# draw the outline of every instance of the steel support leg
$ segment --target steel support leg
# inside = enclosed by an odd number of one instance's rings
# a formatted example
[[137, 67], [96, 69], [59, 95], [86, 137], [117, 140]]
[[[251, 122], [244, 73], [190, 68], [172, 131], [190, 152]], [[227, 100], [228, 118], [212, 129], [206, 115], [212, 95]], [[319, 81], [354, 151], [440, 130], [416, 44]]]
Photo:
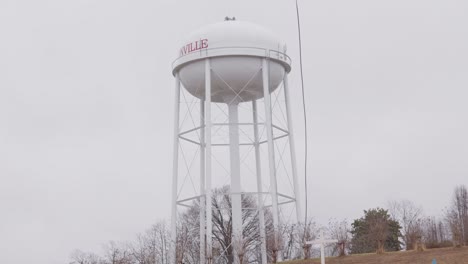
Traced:
[[269, 88], [269, 67], [267, 59], [263, 59], [262, 68], [263, 88], [265, 105], [266, 129], [268, 148], [269, 165], [270, 183], [270, 192], [272, 200], [272, 208], [274, 231], [274, 250], [276, 255], [276, 259], [280, 261], [281, 255], [279, 249], [278, 241], [279, 229], [279, 217], [278, 202], [277, 187], [275, 159], [274, 147], [273, 140], [271, 104], [271, 98]]
[[172, 195], [171, 228], [171, 232], [170, 253], [171, 263], [174, 264], [177, 262], [177, 247], [176, 249], [177, 241], [177, 200], [178, 178], [178, 159], [179, 137], [179, 126], [180, 96], [180, 84], [179, 73], [176, 73], [175, 90], [175, 96], [174, 123], [174, 132], [173, 153], [173, 168]]
[[206, 235], [205, 224], [206, 219], [205, 212], [206, 205], [205, 196], [205, 116], [204, 118], [205, 110], [205, 102], [202, 98], [200, 101], [200, 199], [199, 203], [200, 209], [200, 264], [205, 264], [205, 239]]
[[258, 122], [257, 104], [255, 100], [252, 103], [253, 119], [254, 135], [255, 157], [256, 165], [257, 187], [258, 197], [257, 201], [258, 205], [259, 223], [259, 227], [261, 247], [261, 264], [267, 264], [266, 241], [265, 226], [264, 213], [263, 194], [261, 170], [260, 149], [259, 141]]
[[283, 80], [285, 101], [287, 116], [287, 121], [289, 136], [290, 153], [292, 170], [293, 181], [294, 189], [294, 195], [295, 199], [296, 211], [297, 222], [301, 222], [304, 221], [302, 213], [301, 191], [299, 187], [298, 177], [297, 172], [297, 166], [296, 157], [294, 136], [290, 105], [290, 97], [289, 92], [288, 77], [286, 73]]

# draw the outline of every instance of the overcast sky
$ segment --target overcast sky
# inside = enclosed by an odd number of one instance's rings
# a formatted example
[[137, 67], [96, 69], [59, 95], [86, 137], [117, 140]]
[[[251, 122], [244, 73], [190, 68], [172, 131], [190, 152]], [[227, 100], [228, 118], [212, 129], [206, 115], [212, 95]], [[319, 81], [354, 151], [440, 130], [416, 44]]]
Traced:
[[[275, 31], [286, 43], [294, 65], [290, 77], [299, 166], [299, 173], [303, 173], [303, 128], [299, 82], [297, 36], [294, 0], [268, 1], [182, 1], [62, 0], [24, 1], [2, 0], [0, 6], [0, 256], [2, 264], [30, 263], [49, 264], [67, 263], [71, 250], [78, 249], [99, 252], [107, 240], [127, 241], [159, 219], [168, 219], [171, 184], [174, 79], [171, 74], [171, 64], [185, 35], [203, 25], [220, 21], [227, 15], [260, 24]], [[449, 202], [455, 184], [468, 184], [468, 26], [468, 3], [462, 0], [322, 1], [301, 0], [304, 69], [309, 131], [309, 213], [320, 223], [326, 223], [330, 217], [354, 219], [361, 216], [362, 210], [385, 205], [390, 200], [408, 199], [424, 207], [426, 215], [438, 216]]]

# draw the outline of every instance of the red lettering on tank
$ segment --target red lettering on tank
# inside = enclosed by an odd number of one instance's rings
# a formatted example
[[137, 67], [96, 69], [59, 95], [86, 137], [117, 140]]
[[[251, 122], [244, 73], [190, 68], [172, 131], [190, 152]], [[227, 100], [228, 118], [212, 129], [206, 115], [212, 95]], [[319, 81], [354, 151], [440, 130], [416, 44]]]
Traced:
[[200, 39], [202, 40], [195, 41], [187, 44], [183, 46], [180, 50], [180, 56], [186, 55], [192, 52], [208, 48], [208, 39]]
[[208, 39], [202, 39], [201, 42], [201, 48], [204, 49], [208, 48]]

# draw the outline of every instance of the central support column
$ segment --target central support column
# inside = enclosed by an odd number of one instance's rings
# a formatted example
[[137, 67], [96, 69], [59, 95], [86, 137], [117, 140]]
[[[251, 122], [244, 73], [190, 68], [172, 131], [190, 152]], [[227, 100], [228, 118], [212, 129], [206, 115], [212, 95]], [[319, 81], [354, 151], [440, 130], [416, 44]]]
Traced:
[[211, 177], [212, 175], [212, 168], [211, 164], [212, 160], [211, 157], [212, 153], [211, 136], [212, 123], [211, 116], [211, 68], [210, 61], [207, 57], [205, 60], [205, 111], [205, 153], [206, 157], [205, 159], [206, 163], [205, 172], [206, 212], [206, 263], [211, 264], [213, 260], [212, 249], [212, 185], [211, 187], [212, 181]]
[[235, 102], [228, 105], [229, 113], [230, 157], [231, 183], [230, 189], [231, 193], [232, 213], [232, 242], [234, 259], [234, 263], [239, 263], [239, 254], [243, 254], [242, 244], [242, 216], [241, 193], [240, 166], [239, 134], [238, 102]]

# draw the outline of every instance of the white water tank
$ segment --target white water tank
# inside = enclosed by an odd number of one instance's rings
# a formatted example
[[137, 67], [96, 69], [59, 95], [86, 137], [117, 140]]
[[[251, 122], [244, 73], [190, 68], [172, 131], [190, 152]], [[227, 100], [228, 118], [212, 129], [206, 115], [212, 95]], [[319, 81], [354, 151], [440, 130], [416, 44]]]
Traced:
[[286, 54], [286, 45], [281, 41], [270, 31], [256, 24], [232, 20], [228, 20], [203, 27], [190, 34], [179, 50], [179, 57], [173, 62], [173, 74], [178, 73], [183, 86], [193, 95], [198, 98], [205, 98], [205, 58], [210, 58], [211, 72], [211, 86], [212, 102], [225, 103], [252, 101], [263, 97], [262, 66], [262, 60], [268, 57], [269, 65], [269, 88], [270, 92], [276, 89], [283, 79], [285, 73], [291, 70], [290, 58]]

